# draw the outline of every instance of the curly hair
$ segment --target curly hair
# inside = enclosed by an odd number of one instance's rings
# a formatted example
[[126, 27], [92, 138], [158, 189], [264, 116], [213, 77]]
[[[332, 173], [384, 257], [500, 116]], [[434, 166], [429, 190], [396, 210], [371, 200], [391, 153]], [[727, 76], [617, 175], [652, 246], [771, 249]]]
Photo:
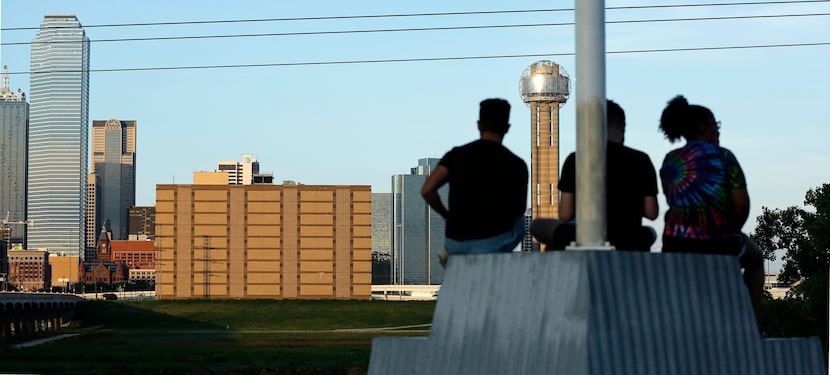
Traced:
[[697, 125], [713, 117], [712, 113], [708, 108], [699, 105], [689, 104], [686, 98], [680, 94], [669, 101], [662, 113], [659, 127], [669, 141], [673, 143], [682, 137], [687, 139], [696, 136], [699, 132]]

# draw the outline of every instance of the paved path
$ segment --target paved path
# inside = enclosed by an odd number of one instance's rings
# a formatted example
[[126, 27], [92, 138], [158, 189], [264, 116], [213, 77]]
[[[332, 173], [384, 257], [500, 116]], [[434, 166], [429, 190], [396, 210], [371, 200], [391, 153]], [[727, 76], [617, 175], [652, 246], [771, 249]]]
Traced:
[[22, 348], [29, 347], [37, 345], [48, 342], [62, 339], [79, 335], [80, 334], [63, 334], [40, 339], [30, 341], [19, 344], [14, 345], [13, 348]]
[[430, 329], [423, 329], [419, 330], [411, 328], [426, 328], [431, 327], [431, 323], [422, 324], [402, 326], [383, 327], [363, 328], [337, 329], [307, 330], [234, 330], [229, 327], [223, 330], [173, 330], [167, 332], [192, 333], [215, 333], [219, 332], [240, 333], [322, 333], [326, 332], [337, 333], [366, 333], [381, 332], [398, 331], [418, 333], [428, 333]]
[[[430, 330], [414, 330], [411, 328], [424, 328], [432, 325], [428, 323], [426, 324], [411, 325], [405, 326], [368, 328], [346, 329], [316, 330], [255, 330], [227, 331], [234, 333], [316, 333], [327, 332], [350, 333], [368, 333], [377, 332], [402, 331], [414, 333], [428, 333]], [[24, 348], [33, 346], [78, 335], [79, 334], [62, 334], [54, 336], [30, 341], [19, 344], [13, 346], [13, 348]], [[210, 333], [223, 332], [228, 330], [183, 330], [181, 331], [170, 331], [170, 332], [193, 333]]]

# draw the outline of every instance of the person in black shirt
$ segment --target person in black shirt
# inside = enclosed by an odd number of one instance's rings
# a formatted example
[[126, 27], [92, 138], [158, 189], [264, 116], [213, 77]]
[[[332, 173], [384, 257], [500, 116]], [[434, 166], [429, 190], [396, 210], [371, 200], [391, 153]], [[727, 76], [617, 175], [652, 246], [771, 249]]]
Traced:
[[[481, 102], [478, 126], [480, 136], [478, 140], [454, 148], [446, 153], [424, 183], [421, 192], [428, 205], [446, 220], [445, 250], [439, 257], [443, 265], [446, 261], [447, 254], [510, 252], [520, 243], [525, 233], [524, 216], [527, 205], [528, 170], [525, 162], [501, 143], [509, 128], [510, 103], [502, 99], [488, 99]], [[446, 183], [450, 184], [447, 206], [439, 198], [438, 189]]]
[[[616, 103], [608, 99], [607, 106], [606, 200], [607, 235], [608, 241], [618, 250], [650, 251], [650, 247], [656, 239], [655, 231], [650, 227], [642, 226], [642, 217], [652, 220], [658, 217], [657, 188], [657, 180], [655, 170], [647, 154], [623, 145], [626, 124], [624, 110]], [[539, 218], [531, 222], [531, 234], [538, 240], [546, 245], [547, 249], [562, 250], [575, 239], [575, 197], [576, 193], [575, 178], [575, 153], [571, 153], [563, 165], [559, 186], [560, 194], [559, 219]]]

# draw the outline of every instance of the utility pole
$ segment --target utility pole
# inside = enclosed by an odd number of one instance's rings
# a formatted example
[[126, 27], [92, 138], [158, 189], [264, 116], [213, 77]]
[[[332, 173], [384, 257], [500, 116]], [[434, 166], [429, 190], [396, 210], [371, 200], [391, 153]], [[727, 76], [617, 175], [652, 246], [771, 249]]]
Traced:
[[218, 248], [209, 247], [210, 243], [209, 236], [205, 235], [203, 237], [204, 243], [202, 247], [203, 251], [204, 251], [202, 259], [193, 259], [196, 260], [202, 260], [204, 269], [203, 271], [204, 279], [203, 286], [204, 284], [204, 297], [206, 300], [210, 299], [210, 262], [210, 250]]
[[162, 237], [163, 229], [163, 225], [156, 223], [157, 234], [156, 232], [155, 235], [154, 241], [155, 247], [155, 255], [154, 264], [155, 270], [154, 281], [154, 287], [156, 290], [156, 299], [160, 300], [162, 295], [161, 290], [162, 286], [161, 282], [162, 280], [161, 276], [162, 268], [161, 256], [162, 256], [162, 246], [163, 235]]

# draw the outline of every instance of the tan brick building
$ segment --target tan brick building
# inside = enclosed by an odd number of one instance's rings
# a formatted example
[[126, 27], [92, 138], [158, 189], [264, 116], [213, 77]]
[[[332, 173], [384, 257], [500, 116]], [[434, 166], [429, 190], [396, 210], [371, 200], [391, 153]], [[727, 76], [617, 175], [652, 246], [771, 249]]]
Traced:
[[156, 292], [159, 299], [222, 298], [325, 299], [370, 299], [371, 293], [371, 186], [299, 185], [156, 185], [156, 246], [158, 253], [156, 261]]
[[51, 271], [51, 286], [56, 290], [60, 289], [65, 290], [69, 286], [79, 282], [79, 267], [80, 261], [77, 255], [70, 256], [55, 254], [49, 254], [48, 259]]

